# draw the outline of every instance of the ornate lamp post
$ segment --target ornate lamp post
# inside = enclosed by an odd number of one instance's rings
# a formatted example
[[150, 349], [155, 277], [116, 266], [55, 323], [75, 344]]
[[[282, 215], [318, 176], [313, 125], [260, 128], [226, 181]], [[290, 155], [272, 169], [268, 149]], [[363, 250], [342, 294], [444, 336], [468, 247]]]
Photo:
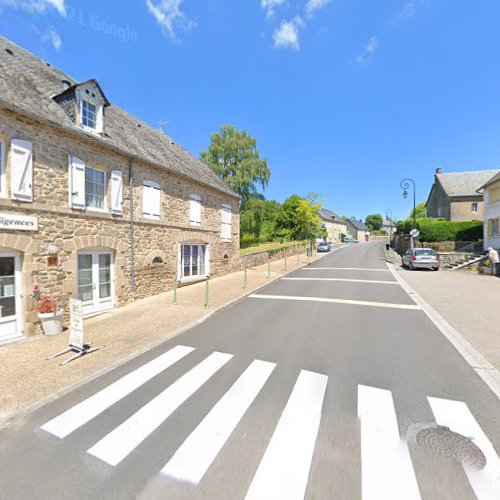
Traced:
[[403, 190], [403, 198], [406, 199], [408, 195], [408, 191], [407, 191], [410, 185], [410, 181], [413, 185], [413, 228], [416, 229], [416, 187], [415, 182], [413, 179], [409, 178], [405, 178], [400, 182], [400, 186]]

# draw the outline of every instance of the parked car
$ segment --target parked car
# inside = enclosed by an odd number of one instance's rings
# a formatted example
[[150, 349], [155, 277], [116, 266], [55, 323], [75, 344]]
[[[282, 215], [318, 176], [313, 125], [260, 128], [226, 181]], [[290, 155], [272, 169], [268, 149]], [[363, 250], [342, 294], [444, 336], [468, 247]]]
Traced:
[[412, 270], [423, 268], [431, 269], [437, 271], [440, 266], [439, 257], [433, 249], [427, 248], [411, 248], [404, 254], [402, 258], [402, 262], [403, 266], [407, 267]]
[[345, 236], [343, 240], [344, 243], [358, 243], [358, 240], [354, 238], [351, 236]]
[[326, 242], [322, 241], [324, 242], [320, 242], [317, 246], [317, 251], [320, 252], [329, 252], [331, 251], [331, 247], [330, 243]]

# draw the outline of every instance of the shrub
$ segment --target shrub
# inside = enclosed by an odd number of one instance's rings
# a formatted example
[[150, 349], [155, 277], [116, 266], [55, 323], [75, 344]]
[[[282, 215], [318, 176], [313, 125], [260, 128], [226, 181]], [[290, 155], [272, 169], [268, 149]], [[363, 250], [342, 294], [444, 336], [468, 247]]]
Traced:
[[[473, 221], [453, 222], [435, 218], [421, 218], [417, 220], [417, 228], [420, 232], [419, 240], [425, 242], [456, 241], [477, 241], [483, 238], [483, 223], [480, 221]], [[403, 232], [407, 234], [411, 231], [413, 224], [413, 220], [399, 221], [397, 226], [398, 232]]]

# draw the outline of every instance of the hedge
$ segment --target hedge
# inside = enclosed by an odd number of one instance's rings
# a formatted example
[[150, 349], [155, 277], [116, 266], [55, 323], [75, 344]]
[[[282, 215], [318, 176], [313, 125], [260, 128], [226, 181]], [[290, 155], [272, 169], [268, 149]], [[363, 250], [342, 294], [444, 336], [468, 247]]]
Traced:
[[[455, 241], [480, 241], [483, 237], [483, 223], [480, 221], [471, 221], [453, 222], [442, 219], [434, 218], [421, 218], [417, 220], [417, 228], [420, 232], [419, 240], [426, 242]], [[397, 225], [398, 232], [409, 233], [413, 227], [413, 220], [399, 221]]]

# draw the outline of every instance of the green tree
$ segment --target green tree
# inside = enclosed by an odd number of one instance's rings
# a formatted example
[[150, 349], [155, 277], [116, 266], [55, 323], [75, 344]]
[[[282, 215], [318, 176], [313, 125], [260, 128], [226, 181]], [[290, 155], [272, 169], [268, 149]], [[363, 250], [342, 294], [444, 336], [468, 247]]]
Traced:
[[378, 214], [371, 214], [366, 217], [365, 222], [365, 223], [372, 231], [381, 229], [384, 223], [382, 215]]
[[258, 188], [265, 189], [269, 182], [271, 173], [267, 160], [261, 157], [256, 147], [256, 139], [249, 135], [243, 130], [239, 130], [230, 125], [219, 126], [219, 132], [211, 134], [211, 143], [208, 150], [200, 153], [201, 160], [206, 164], [220, 177], [227, 183], [230, 188], [241, 196], [243, 202], [253, 198], [259, 197]]
[[318, 195], [314, 193], [311, 193], [304, 198], [295, 194], [286, 199], [284, 203], [282, 204], [275, 223], [275, 227], [274, 236], [288, 240], [297, 240], [312, 239], [318, 236], [326, 236], [326, 230], [323, 226], [322, 222], [318, 215], [322, 205]]
[[[422, 202], [415, 206], [416, 219], [423, 218], [427, 217], [426, 206], [426, 202]], [[414, 210], [412, 209], [408, 218], [409, 219], [413, 220], [413, 218]]]
[[281, 206], [278, 202], [272, 200], [250, 199], [242, 205], [240, 216], [240, 230], [242, 236], [247, 236], [264, 241], [270, 241], [273, 235], [275, 222]]

